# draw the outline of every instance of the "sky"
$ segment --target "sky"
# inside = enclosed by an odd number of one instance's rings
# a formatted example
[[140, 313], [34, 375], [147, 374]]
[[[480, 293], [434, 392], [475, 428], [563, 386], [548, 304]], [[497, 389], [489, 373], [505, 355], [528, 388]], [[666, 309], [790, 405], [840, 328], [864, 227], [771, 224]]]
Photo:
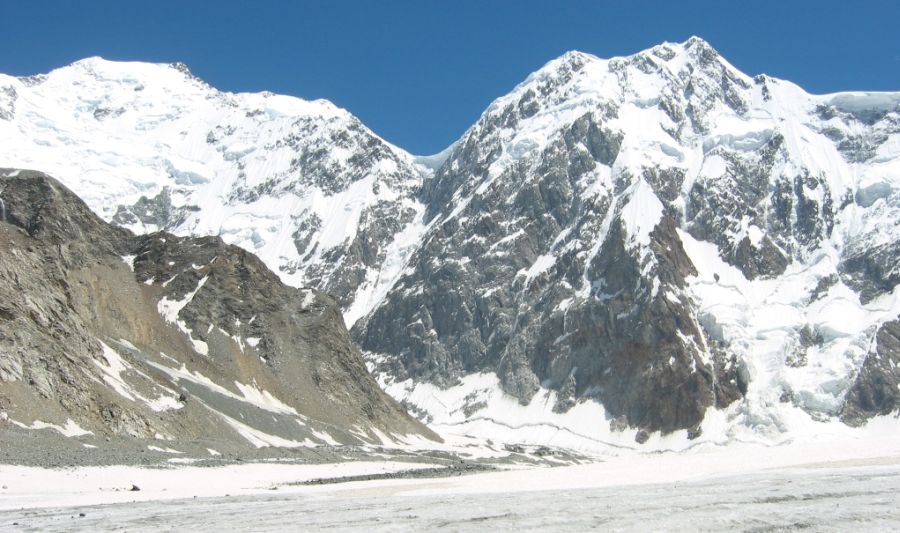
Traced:
[[310, 99], [325, 98], [350, 111], [386, 140], [416, 154], [436, 153], [459, 138], [489, 104], [548, 61], [572, 49], [606, 58], [634, 53], [664, 41], [681, 42], [695, 34], [705, 39], [735, 66], [750, 75], [762, 73], [789, 80], [814, 93], [859, 90], [900, 91], [900, 2], [893, 0], [696, 1], [692, 2], [632, 0], [604, 1], [461, 0], [303, 1], [275, 0], [155, 1], [107, 0], [86, 1], [0, 0], [0, 72], [17, 76], [43, 73], [93, 55], [108, 59], [186, 63], [193, 73], [218, 89], [233, 92], [266, 90]]

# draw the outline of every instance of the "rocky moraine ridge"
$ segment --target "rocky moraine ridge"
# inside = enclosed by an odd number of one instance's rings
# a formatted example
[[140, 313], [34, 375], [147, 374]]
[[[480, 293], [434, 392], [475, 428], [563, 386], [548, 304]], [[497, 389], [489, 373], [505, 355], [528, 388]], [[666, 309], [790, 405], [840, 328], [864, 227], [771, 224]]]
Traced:
[[378, 443], [387, 435], [437, 438], [383, 393], [368, 372], [344, 325], [338, 306], [331, 298], [315, 290], [288, 288], [255, 256], [216, 237], [184, 238], [161, 232], [138, 236], [98, 219], [78, 197], [54, 179], [35, 171], [0, 169], [0, 196], [3, 200], [0, 227], [0, 410], [9, 429], [55, 428], [63, 434], [108, 437], [116, 442], [155, 441], [160, 449], [229, 450], [267, 446], [301, 446]]
[[[324, 102], [307, 102], [268, 94], [238, 95], [217, 92], [177, 66], [120, 64], [91, 59], [34, 79], [0, 78], [1, 131], [12, 141], [3, 158], [19, 166], [50, 168], [108, 219], [142, 232], [162, 226], [180, 235], [213, 234], [256, 253], [289, 284], [313, 286], [333, 293], [359, 346], [388, 392], [436, 427], [491, 435], [491, 428], [560, 428], [593, 442], [645, 440], [679, 431], [696, 439], [714, 414], [716, 431], [734, 436], [746, 429], [775, 436], [836, 419], [855, 426], [898, 408], [897, 335], [900, 227], [900, 93], [856, 93], [815, 96], [786, 81], [740, 73], [701, 38], [607, 60], [574, 51], [550, 62], [488, 108], [463, 137], [438, 156], [418, 159], [381, 140], [347, 113]], [[80, 120], [48, 126], [49, 110]], [[511, 416], [510, 397], [528, 411]], [[98, 138], [108, 147], [101, 158], [93, 150]], [[72, 171], [68, 161], [86, 161]]]

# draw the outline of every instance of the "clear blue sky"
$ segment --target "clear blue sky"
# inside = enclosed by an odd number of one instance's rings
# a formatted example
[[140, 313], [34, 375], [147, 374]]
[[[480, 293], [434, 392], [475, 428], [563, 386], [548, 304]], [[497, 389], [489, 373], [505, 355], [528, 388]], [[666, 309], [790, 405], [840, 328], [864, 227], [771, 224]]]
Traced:
[[734, 65], [751, 75], [763, 72], [794, 81], [813, 93], [843, 90], [900, 90], [900, 0], [740, 1], [653, 2], [641, 0], [595, 1], [399, 1], [153, 0], [81, 1], [0, 0], [0, 73], [23, 75], [45, 72], [88, 56], [99, 55], [108, 59], [187, 63], [194, 73], [219, 89], [231, 91], [270, 91], [308, 98], [326, 98], [351, 111], [384, 138], [415, 153], [433, 153], [447, 146], [475, 121], [486, 106], [544, 63], [568, 50], [576, 49], [603, 57], [630, 54], [663, 41], [682, 41], [695, 34], [707, 40]]

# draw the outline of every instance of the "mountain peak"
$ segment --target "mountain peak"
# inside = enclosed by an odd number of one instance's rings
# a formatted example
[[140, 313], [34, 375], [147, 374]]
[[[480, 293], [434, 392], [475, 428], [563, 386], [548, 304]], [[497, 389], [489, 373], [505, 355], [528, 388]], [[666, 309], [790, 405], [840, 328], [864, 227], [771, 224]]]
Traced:
[[[411, 418], [379, 389], [350, 340], [334, 300], [313, 290], [287, 287], [256, 257], [215, 237], [181, 238], [164, 232], [139, 237], [102, 221], [68, 188], [43, 172], [0, 168], [0, 344], [0, 397], [4, 398], [4, 420], [66, 419], [103, 439], [103, 446], [134, 445], [135, 439], [178, 441], [189, 447], [199, 436], [250, 450], [264, 446], [306, 447], [321, 444], [387, 442], [380, 436], [413, 434], [435, 439], [440, 438]], [[240, 426], [230, 422], [240, 416]]]
[[587, 63], [598, 61], [602, 61], [601, 59], [594, 55], [576, 50], [570, 50], [548, 63], [547, 66], [565, 64], [579, 67]]
[[536, 89], [539, 94], [546, 96], [554, 92], [553, 87], [560, 88], [570, 87], [574, 82], [585, 90], [616, 91], [615, 87], [627, 82], [632, 76], [621, 79], [612, 72], [623, 67], [632, 66], [646, 75], [658, 72], [666, 76], [678, 76], [678, 72], [684, 68], [686, 64], [693, 64], [692, 71], [699, 67], [702, 71], [712, 66], [718, 75], [718, 65], [727, 68], [735, 77], [746, 78], [746, 76], [731, 65], [705, 40], [697, 36], [693, 36], [681, 43], [664, 42], [644, 50], [625, 56], [618, 56], [605, 59], [581, 51], [571, 50], [548, 62], [530, 75], [508, 95], [499, 99], [496, 103], [505, 102], [507, 97], [526, 92], [530, 89]]
[[693, 60], [703, 65], [707, 65], [717, 61], [721, 61], [721, 56], [707, 41], [695, 36], [688, 39], [683, 45], [684, 48]]
[[113, 70], [127, 70], [127, 66], [144, 65], [157, 67], [165, 65], [161, 64], [148, 62], [110, 60], [100, 56], [90, 56], [73, 62], [67, 66], [60, 69], [67, 69], [74, 68], [89, 72], [100, 70], [104, 71]]
[[97, 55], [95, 56], [88, 56], [70, 63], [67, 67], [74, 68], [88, 69], [93, 68], [97, 66], [105, 64], [112, 63], [112, 61], [106, 59], [101, 56]]
[[495, 140], [508, 149], [496, 153], [501, 154], [491, 172], [498, 173], [524, 155], [541, 151], [561, 126], [573, 123], [589, 113], [602, 113], [606, 122], [618, 120], [621, 109], [647, 109], [659, 106], [677, 122], [681, 122], [690, 108], [690, 123], [701, 131], [707, 127], [707, 115], [720, 105], [743, 113], [748, 109], [752, 80], [727, 62], [704, 40], [695, 36], [682, 43], [663, 43], [631, 55], [604, 59], [579, 51], [569, 51], [542, 66], [507, 94], [495, 100], [470, 132], [482, 141], [494, 131], [500, 136]]
[[630, 60], [651, 55], [669, 61], [681, 53], [686, 52], [694, 60], [700, 59], [706, 62], [721, 57], [717, 50], [707, 41], [698, 36], [692, 36], [683, 42], [670, 42], [666, 41], [646, 49], [624, 56], [617, 56], [606, 59], [584, 52], [576, 50], [571, 50], [550, 61], [534, 73], [557, 70], [562, 66], [572, 66], [577, 70], [589, 63], [603, 63], [616, 60]]
[[517, 88], [522, 87], [529, 86], [535, 83], [543, 84], [549, 82], [553, 83], [553, 79], [565, 80], [571, 79], [573, 74], [583, 70], [588, 65], [598, 65], [606, 62], [596, 56], [575, 50], [571, 50], [566, 52], [560, 56], [547, 62], [541, 67], [526, 78]]
[[695, 48], [698, 49], [705, 49], [703, 48], [713, 49], [709, 42], [702, 38], [696, 35], [693, 35], [683, 42], [682, 46], [687, 49]]
[[197, 86], [212, 89], [207, 83], [192, 73], [186, 64], [182, 62], [160, 63], [137, 61], [124, 61], [107, 59], [100, 56], [91, 56], [74, 62], [66, 66], [52, 70], [46, 77], [58, 78], [66, 82], [87, 80], [91, 82], [114, 83], [175, 86], [180, 85]]

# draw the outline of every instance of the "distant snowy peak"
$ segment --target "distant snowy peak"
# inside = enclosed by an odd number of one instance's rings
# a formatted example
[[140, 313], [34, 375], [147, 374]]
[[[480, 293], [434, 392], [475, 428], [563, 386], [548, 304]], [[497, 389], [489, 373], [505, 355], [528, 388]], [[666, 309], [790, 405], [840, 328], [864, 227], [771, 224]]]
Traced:
[[[456, 179], [468, 173], [470, 186], [479, 181], [488, 182], [514, 165], [536, 160], [552, 143], [571, 134], [572, 129], [595, 126], [589, 133], [589, 150], [616, 151], [624, 138], [627, 142], [621, 148], [633, 152], [632, 163], [638, 167], [648, 149], [670, 158], [685, 159], [679, 147], [685, 140], [681, 137], [706, 132], [719, 114], [746, 115], [753, 103], [753, 81], [721, 57], [710, 45], [697, 37], [680, 44], [666, 43], [631, 56], [603, 59], [580, 52], [569, 52], [545, 65], [507, 94], [495, 100], [455, 146], [433, 186], [441, 200], [449, 201], [448, 193], [461, 185]], [[473, 165], [487, 169], [487, 175], [459, 172]], [[465, 155], [467, 161], [460, 161], [457, 155]], [[620, 165], [630, 160], [622, 158]]]
[[702, 39], [693, 37], [683, 43], [664, 43], [630, 56], [601, 59], [586, 53], [573, 51], [549, 62], [507, 94], [495, 100], [456, 146], [459, 150], [469, 138], [482, 143], [495, 140], [505, 148], [494, 170], [516, 162], [525, 155], [538, 152], [552, 139], [554, 134], [588, 113], [623, 128], [645, 126], [648, 112], [659, 109], [665, 115], [651, 124], [679, 142], [722, 128], [718, 121], [729, 116], [748, 121], [799, 118], [805, 123], [831, 108], [841, 124], [854, 120], [873, 123], [898, 110], [898, 93], [840, 93], [818, 96], [808, 94], [794, 84], [762, 75], [752, 78], [738, 70]]
[[[76, 188], [109, 219], [120, 204], [133, 202], [150, 192], [217, 181], [226, 188], [251, 189], [262, 184], [288, 190], [307, 161], [295, 160], [291, 151], [303, 145], [313, 154], [302, 154], [319, 172], [321, 180], [328, 181], [324, 169], [340, 175], [337, 183], [322, 183], [328, 189], [342, 189], [348, 182], [364, 178], [369, 168], [390, 170], [393, 163], [412, 165], [412, 157], [381, 140], [349, 113], [324, 100], [309, 101], [270, 93], [224, 93], [193, 76], [183, 64], [158, 64], [107, 61], [94, 56], [43, 75], [18, 79], [0, 76], [1, 93], [10, 101], [6, 106], [10, 141], [26, 145], [6, 156], [22, 166], [57, 166], [64, 171], [71, 160], [45, 153], [53, 149], [85, 156], [85, 172], [78, 177], [70, 166], [68, 172], [56, 172], [65, 179], [96, 182], [94, 186]], [[249, 160], [264, 158], [270, 161], [265, 168], [248, 174]], [[124, 179], [113, 179], [101, 184], [102, 178], [121, 173], [128, 166], [138, 167]], [[355, 156], [362, 160], [351, 169], [348, 160]], [[353, 152], [359, 145], [366, 150], [362, 155]], [[90, 174], [104, 174], [93, 181]], [[135, 161], [129, 166], [126, 156]]]
[[0, 138], [4, 138], [3, 165], [40, 169], [58, 176], [106, 219], [141, 233], [164, 229], [183, 235], [215, 235], [256, 253], [289, 284], [316, 287], [337, 294], [345, 309], [354, 301], [357, 291], [378, 293], [394, 274], [380, 271], [394, 236], [409, 228], [422, 208], [416, 197], [422, 179], [432, 172], [414, 157], [380, 138], [351, 114], [324, 100], [309, 101], [270, 93], [222, 93], [191, 74], [186, 65], [107, 61], [100, 58], [89, 58], [43, 75], [22, 79], [0, 76]]
[[647, 106], [657, 103], [663, 94], [674, 89], [686, 89], [692, 80], [701, 79], [720, 82], [722, 91], [731, 91], [730, 84], [747, 90], [753, 81], [725, 60], [706, 42], [698, 38], [693, 38], [683, 43], [665, 43], [630, 56], [602, 59], [586, 53], [571, 51], [549, 62], [530, 76], [508, 94], [495, 100], [481, 117], [483, 121], [499, 115], [508, 115], [510, 106], [518, 107], [525, 118], [543, 113], [582, 107], [593, 108], [600, 104], [611, 104], [633, 102]]
[[[47, 74], [21, 78], [22, 82], [31, 87], [43, 87], [45, 93], [55, 93], [62, 88], [66, 88], [77, 96], [73, 101], [93, 102], [102, 101], [130, 104], [136, 108], [148, 103], [165, 104], [165, 101], [153, 101], [163, 93], [170, 95], [199, 96], [215, 99], [221, 98], [236, 106], [239, 102], [251, 104], [270, 103], [273, 108], [279, 108], [284, 116], [316, 116], [349, 118], [351, 114], [326, 100], [307, 101], [296, 97], [276, 95], [270, 92], [252, 93], [234, 93], [220, 92], [192, 73], [185, 63], [157, 63], [110, 61], [96, 56], [77, 61], [70, 65], [56, 69]], [[70, 101], [66, 98], [60, 98], [61, 102]]]

